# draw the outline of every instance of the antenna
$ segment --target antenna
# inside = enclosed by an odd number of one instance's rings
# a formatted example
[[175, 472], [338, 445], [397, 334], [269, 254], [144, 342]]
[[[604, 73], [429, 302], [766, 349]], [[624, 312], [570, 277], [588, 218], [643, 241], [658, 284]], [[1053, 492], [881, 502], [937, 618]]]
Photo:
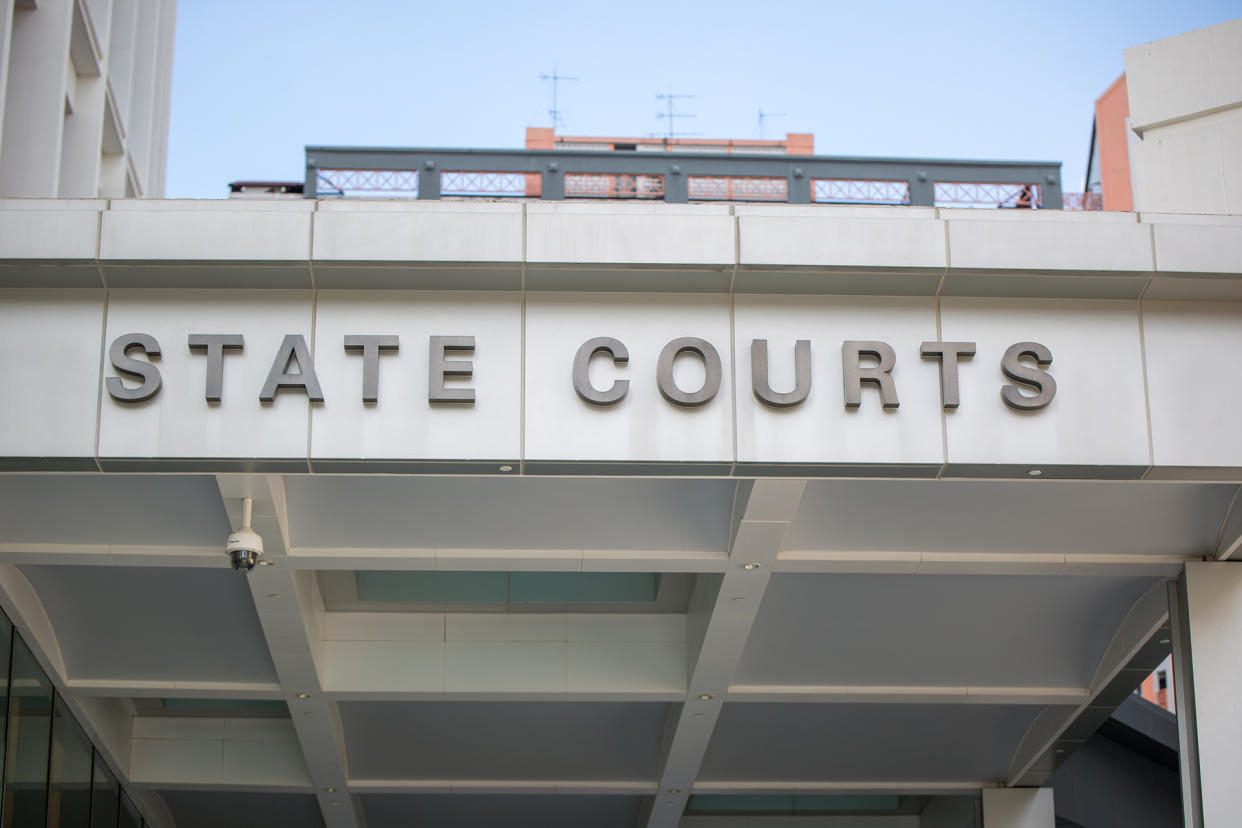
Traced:
[[682, 99], [691, 99], [696, 96], [689, 94], [675, 94], [670, 92], [657, 95], [657, 100], [666, 102], [668, 111], [656, 113], [656, 117], [665, 119], [667, 124], [666, 140], [671, 140], [677, 137], [686, 137], [702, 133], [680, 133], [675, 130], [675, 118], [694, 118], [693, 114], [678, 113], [674, 111], [675, 100]]
[[758, 138], [763, 141], [764, 137], [764, 129], [765, 121], [772, 118], [779, 118], [786, 117], [785, 113], [766, 113], [760, 107], [758, 110]]
[[540, 75], [540, 81], [550, 81], [552, 89], [552, 103], [551, 107], [548, 111], [551, 118], [553, 130], [560, 126], [564, 126], [564, 121], [562, 117], [562, 112], [558, 107], [558, 101], [559, 83], [562, 81], [578, 81], [581, 79], [577, 77], [559, 75], [555, 64], [553, 72], [550, 74], [544, 73]]

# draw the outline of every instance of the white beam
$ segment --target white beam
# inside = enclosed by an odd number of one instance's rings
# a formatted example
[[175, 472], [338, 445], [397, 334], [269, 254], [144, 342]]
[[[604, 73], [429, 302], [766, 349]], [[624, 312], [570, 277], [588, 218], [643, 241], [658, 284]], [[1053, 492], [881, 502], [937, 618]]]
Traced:
[[696, 782], [693, 788], [693, 794], [776, 794], [785, 795], [808, 794], [872, 794], [933, 795], [977, 794], [980, 790], [1003, 787], [1002, 783], [992, 780], [945, 780], [932, 781], [912, 780], [897, 782], [891, 780], [881, 781], [795, 780], [715, 780], [707, 782]]
[[326, 828], [366, 828], [361, 801], [347, 792], [348, 775], [344, 741], [337, 704], [323, 695], [321, 673], [324, 607], [313, 572], [298, 572], [289, 566], [288, 549], [290, 534], [283, 480], [279, 475], [221, 475], [216, 478], [228, 512], [235, 525], [243, 496], [253, 498], [253, 527], [264, 539], [263, 563], [248, 574], [247, 580], [282, 690], [289, 707], [292, 723], [310, 781], [320, 806]]
[[975, 575], [1083, 575], [1176, 577], [1186, 562], [1200, 560], [1202, 556], [1185, 554], [1095, 554], [1081, 553], [925, 552], [896, 550], [874, 551], [818, 550], [789, 550], [781, 553], [775, 565], [777, 572], [837, 573], [842, 574], [952, 574]]
[[69, 679], [64, 684], [67, 691], [77, 697], [86, 698], [152, 698], [233, 699], [243, 700], [264, 699], [269, 700], [282, 699], [286, 696], [279, 683], [257, 682], [231, 682], [177, 681], [134, 679]]
[[550, 794], [605, 795], [653, 795], [657, 790], [657, 780], [513, 780], [491, 779], [354, 779], [349, 782], [350, 793], [460, 794]]
[[1092, 697], [1089, 688], [1069, 687], [1003, 686], [974, 687], [964, 686], [870, 686], [786, 685], [731, 685], [726, 701], [741, 702], [848, 703], [924, 704], [1057, 705], [1078, 704]]
[[1022, 785], [1024, 778], [1038, 766], [1050, 767], [1050, 758], [1057, 742], [1071, 725], [1109, 685], [1152, 637], [1170, 619], [1166, 583], [1160, 580], [1137, 599], [1119, 625], [1098, 665], [1089, 688], [1089, 696], [1067, 711], [1065, 707], [1050, 706], [1039, 714], [1028, 729], [1014, 754], [1006, 778], [1009, 786]]
[[262, 790], [277, 792], [309, 792], [312, 786], [292, 723], [289, 719], [135, 717], [133, 721], [130, 775], [132, 785], [151, 788]]
[[660, 775], [660, 787], [646, 821], [647, 828], [675, 828], [685, 808], [727, 694], [784, 539], [800, 504], [806, 481], [769, 479], [738, 482], [735, 494], [728, 565], [723, 575], [701, 575], [694, 591], [688, 623], [688, 663], [689, 687], [682, 706], [674, 709], [667, 726]]

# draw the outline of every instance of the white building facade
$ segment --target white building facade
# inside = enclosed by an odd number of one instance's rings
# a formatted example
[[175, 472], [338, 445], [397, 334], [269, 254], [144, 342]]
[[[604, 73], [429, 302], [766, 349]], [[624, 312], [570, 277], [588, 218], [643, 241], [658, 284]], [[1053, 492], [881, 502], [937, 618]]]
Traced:
[[0, 193], [21, 197], [154, 197], [164, 193], [164, 189], [176, 0], [6, 0], [0, 4]]

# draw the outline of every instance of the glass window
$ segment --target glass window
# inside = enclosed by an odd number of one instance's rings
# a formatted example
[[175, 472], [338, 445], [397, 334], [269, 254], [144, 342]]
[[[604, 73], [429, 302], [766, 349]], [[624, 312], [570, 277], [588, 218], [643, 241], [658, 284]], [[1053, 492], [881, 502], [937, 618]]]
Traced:
[[94, 760], [94, 775], [93, 779], [90, 824], [91, 828], [117, 828], [119, 804], [119, 786], [115, 777], [97, 753]]
[[3, 828], [46, 828], [47, 784], [53, 692], [53, 687], [20, 637], [15, 637], [13, 647], [11, 692], [7, 721], [5, 775], [3, 809]]
[[122, 807], [121, 807], [119, 828], [141, 828], [141, 818], [136, 808], [127, 793], [122, 792]]
[[93, 752], [90, 742], [60, 697], [55, 702], [53, 715], [51, 766], [47, 828], [90, 828], [91, 773]]

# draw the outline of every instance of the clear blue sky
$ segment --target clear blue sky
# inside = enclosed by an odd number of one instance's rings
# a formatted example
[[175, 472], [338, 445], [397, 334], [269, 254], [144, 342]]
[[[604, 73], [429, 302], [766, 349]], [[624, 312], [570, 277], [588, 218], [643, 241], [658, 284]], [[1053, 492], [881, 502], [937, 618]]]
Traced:
[[179, 0], [175, 49], [167, 194], [171, 197], [226, 197], [228, 181], [239, 179], [302, 180], [306, 144], [469, 147], [521, 147], [526, 126], [549, 126], [550, 88], [538, 78], [555, 67], [582, 80], [562, 85], [563, 134], [640, 136], [663, 131], [656, 94], [667, 91], [696, 95], [678, 106], [695, 118], [678, 122], [678, 129], [721, 138], [758, 138], [757, 110], [785, 114], [765, 126], [766, 137], [813, 131], [818, 154], [937, 157], [1063, 161], [1064, 190], [1081, 191], [1095, 98], [1124, 70], [1122, 49], [1242, 16], [1242, 0], [1076, 0], [949, 2], [834, 1], [594, 2], [417, 2], [413, 0]]

